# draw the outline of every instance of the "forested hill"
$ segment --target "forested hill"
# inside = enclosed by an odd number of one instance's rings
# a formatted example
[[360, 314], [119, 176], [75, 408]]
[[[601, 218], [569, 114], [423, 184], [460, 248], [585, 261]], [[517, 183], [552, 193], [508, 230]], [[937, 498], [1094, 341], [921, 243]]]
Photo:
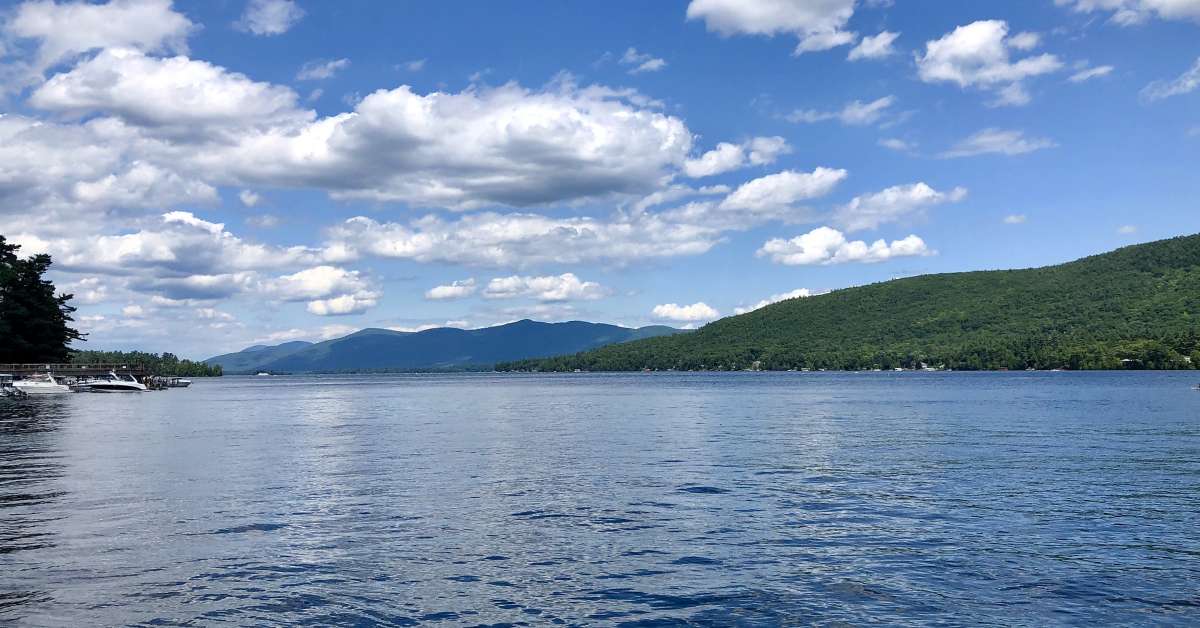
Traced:
[[573, 355], [500, 364], [498, 370], [519, 370], [762, 369], [813, 369], [918, 368], [922, 363], [956, 369], [1037, 369], [1200, 368], [1200, 234], [1128, 247], [1060, 265], [1033, 269], [955, 273], [912, 277], [781, 302], [750, 313], [718, 320], [691, 334], [657, 338], [606, 347]]

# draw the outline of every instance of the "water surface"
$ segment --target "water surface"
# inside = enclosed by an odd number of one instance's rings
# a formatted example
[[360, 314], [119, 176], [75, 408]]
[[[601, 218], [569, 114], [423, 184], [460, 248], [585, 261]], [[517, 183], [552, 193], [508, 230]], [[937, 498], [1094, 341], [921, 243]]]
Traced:
[[191, 389], [134, 395], [78, 395], [0, 404], [0, 623], [45, 626], [136, 624], [489, 625], [733, 625], [827, 624], [998, 625], [1097, 624], [1196, 625], [1200, 615], [1200, 392], [1191, 390], [1196, 373], [727, 373], [723, 374], [427, 375], [200, 379]]

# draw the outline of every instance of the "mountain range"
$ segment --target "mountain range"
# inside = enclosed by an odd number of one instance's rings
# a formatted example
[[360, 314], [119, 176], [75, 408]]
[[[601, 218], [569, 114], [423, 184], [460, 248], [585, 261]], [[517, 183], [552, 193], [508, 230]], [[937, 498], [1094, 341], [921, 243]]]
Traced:
[[210, 365], [220, 365], [226, 373], [283, 372], [404, 371], [485, 369], [498, 362], [578, 352], [610, 344], [679, 333], [679, 329], [663, 326], [632, 328], [579, 321], [551, 323], [523, 320], [511, 323], [479, 329], [437, 328], [415, 332], [370, 328], [342, 337], [317, 343], [295, 341], [272, 346], [255, 345], [238, 352], [216, 356], [203, 361]]
[[1200, 368], [1200, 234], [1133, 246], [1055, 266], [1030, 269], [983, 271], [917, 276], [784, 301], [744, 314], [715, 321], [692, 333], [614, 345], [571, 355], [498, 364], [497, 370], [597, 370], [890, 369], [894, 368], [1039, 369]]

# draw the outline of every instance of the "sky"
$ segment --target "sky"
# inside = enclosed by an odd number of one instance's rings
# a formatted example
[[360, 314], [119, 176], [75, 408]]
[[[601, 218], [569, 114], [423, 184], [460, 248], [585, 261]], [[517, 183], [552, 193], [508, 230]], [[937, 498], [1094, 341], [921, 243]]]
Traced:
[[317, 2], [313, 0], [115, 0], [103, 3], [38, 1], [0, 4], [0, 233], [31, 253], [50, 253], [56, 286], [75, 295], [76, 320], [92, 349], [138, 349], [203, 358], [255, 344], [329, 339], [363, 328], [483, 327], [523, 319], [694, 327], [779, 300], [919, 274], [1048, 265], [1143, 242], [1200, 231], [1200, 0], [1025, 0], [1002, 2], [851, 0], [708, 0], [640, 2]]

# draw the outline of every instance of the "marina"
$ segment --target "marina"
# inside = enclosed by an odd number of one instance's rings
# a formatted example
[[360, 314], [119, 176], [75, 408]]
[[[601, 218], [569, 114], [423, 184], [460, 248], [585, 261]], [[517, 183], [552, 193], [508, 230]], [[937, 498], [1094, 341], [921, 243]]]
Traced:
[[62, 394], [83, 392], [98, 393], [158, 391], [174, 388], [188, 388], [193, 381], [182, 377], [151, 374], [144, 365], [113, 364], [0, 364], [0, 397], [22, 398], [34, 395]]

